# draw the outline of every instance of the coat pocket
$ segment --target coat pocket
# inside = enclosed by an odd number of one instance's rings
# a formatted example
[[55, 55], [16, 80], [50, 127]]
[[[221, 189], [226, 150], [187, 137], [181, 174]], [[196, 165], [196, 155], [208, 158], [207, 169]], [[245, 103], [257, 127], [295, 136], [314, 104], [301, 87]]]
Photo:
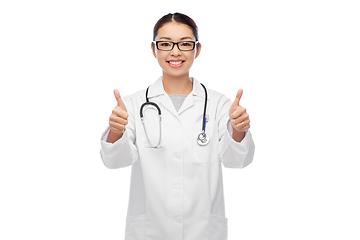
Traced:
[[195, 139], [193, 145], [193, 156], [195, 163], [206, 164], [210, 164], [214, 162], [217, 158], [217, 147], [215, 144], [211, 144], [210, 141], [207, 145], [201, 146], [197, 143], [197, 139]]
[[216, 136], [215, 136], [210, 132], [211, 133], [206, 133], [209, 135], [210, 139], [209, 143], [206, 145], [199, 145], [198, 142], [198, 132], [197, 135], [192, 138], [192, 152], [193, 158], [195, 163], [205, 164], [209, 164], [213, 163], [217, 158], [218, 160], [217, 145], [217, 141]]
[[128, 216], [126, 219], [126, 225], [125, 236], [125, 240], [145, 240], [145, 214], [141, 214], [141, 215]]
[[210, 214], [210, 217], [208, 227], [207, 229], [208, 233], [208, 240], [227, 240], [228, 232], [227, 218], [221, 216]]
[[198, 142], [198, 137], [201, 132], [201, 125], [200, 128], [196, 124], [196, 127], [194, 124], [194, 128], [192, 138], [192, 152], [194, 160], [195, 163], [206, 164], [210, 164], [214, 162], [214, 161], [218, 159], [218, 137], [216, 133], [217, 129], [216, 125], [214, 121], [209, 121], [206, 125], [206, 133], [209, 137], [209, 141], [208, 144], [204, 145], [199, 145]]

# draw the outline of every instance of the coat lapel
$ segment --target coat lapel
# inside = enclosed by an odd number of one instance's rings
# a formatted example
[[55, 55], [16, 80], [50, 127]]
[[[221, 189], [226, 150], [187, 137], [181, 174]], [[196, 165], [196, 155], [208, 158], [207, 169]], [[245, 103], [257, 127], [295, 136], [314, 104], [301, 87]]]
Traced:
[[[205, 93], [204, 89], [201, 85], [196, 79], [192, 78], [189, 79], [193, 82], [193, 88], [192, 92], [188, 95], [183, 104], [179, 110], [178, 114], [180, 114], [184, 111], [192, 107], [193, 106], [195, 101], [194, 98], [199, 97], [203, 99], [204, 102], [205, 100]], [[208, 93], [208, 102], [210, 99], [210, 97]]]
[[162, 81], [162, 77], [160, 77], [157, 81], [150, 86], [148, 95], [149, 99], [149, 101], [152, 101], [158, 104], [160, 108], [163, 107], [165, 108], [175, 116], [178, 118], [179, 118], [179, 116], [170, 98], [166, 92], [165, 92]]
[[186, 110], [194, 105], [194, 99], [193, 94], [190, 93], [185, 99], [185, 100], [181, 106], [178, 112], [178, 116], [179, 115]]

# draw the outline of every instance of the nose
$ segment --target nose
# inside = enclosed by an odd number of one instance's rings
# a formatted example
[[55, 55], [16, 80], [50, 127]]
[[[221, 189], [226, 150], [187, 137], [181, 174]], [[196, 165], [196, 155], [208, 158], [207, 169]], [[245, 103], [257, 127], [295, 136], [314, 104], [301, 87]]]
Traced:
[[171, 51], [171, 55], [176, 56], [182, 55], [181, 54], [181, 52], [179, 48], [178, 44], [175, 44], [175, 45]]

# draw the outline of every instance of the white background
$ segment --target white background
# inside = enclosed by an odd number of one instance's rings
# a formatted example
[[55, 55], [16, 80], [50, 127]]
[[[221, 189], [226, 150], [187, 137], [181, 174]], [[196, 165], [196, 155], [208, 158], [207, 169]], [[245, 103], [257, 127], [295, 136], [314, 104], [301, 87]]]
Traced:
[[112, 92], [115, 87], [124, 96], [148, 86], [161, 75], [161, 70], [151, 52], [152, 30], [157, 20], [165, 14], [177, 11], [191, 16], [198, 25], [202, 50], [193, 67], [190, 74], [211, 89], [215, 89], [234, 99], [238, 88], [244, 88], [241, 104], [248, 109], [251, 121], [251, 129], [256, 146], [254, 162], [245, 169], [223, 169], [226, 209], [229, 226], [229, 240], [290, 239], [360, 239], [359, 146], [359, 119], [360, 9], [356, 1], [327, 1], [323, 0], [281, 1], [116, 1], [98, 0], [26, 1], [6, 0], [0, 2], [0, 106], [1, 111], [0, 192], [0, 239], [123, 239], [128, 200], [131, 167], [109, 170], [103, 164], [100, 157], [100, 136], [108, 123], [108, 118], [116, 102]]

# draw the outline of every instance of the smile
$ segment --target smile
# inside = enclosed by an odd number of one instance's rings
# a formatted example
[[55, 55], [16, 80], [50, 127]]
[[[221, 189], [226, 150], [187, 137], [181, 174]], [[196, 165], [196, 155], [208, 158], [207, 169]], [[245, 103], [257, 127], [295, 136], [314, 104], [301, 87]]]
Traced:
[[182, 66], [185, 61], [183, 60], [178, 60], [174, 61], [167, 61], [167, 62], [169, 65], [170, 66], [174, 68], [177, 68]]

